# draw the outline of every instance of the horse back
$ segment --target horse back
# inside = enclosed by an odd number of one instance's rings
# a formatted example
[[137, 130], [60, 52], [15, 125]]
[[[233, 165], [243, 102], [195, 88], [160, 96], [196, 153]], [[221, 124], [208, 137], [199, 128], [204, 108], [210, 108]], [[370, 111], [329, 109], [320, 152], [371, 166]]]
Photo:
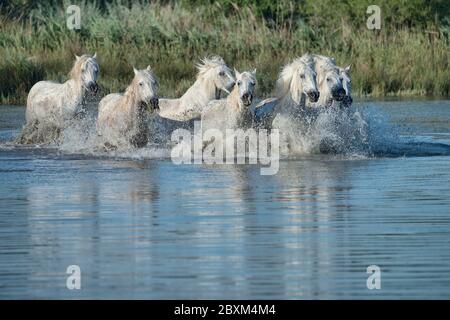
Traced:
[[104, 124], [104, 122], [109, 122], [113, 119], [117, 118], [117, 111], [120, 107], [123, 96], [124, 98], [123, 94], [117, 93], [111, 93], [102, 98], [98, 106], [98, 124]]
[[27, 122], [31, 122], [36, 120], [40, 121], [40, 118], [48, 118], [49, 113], [57, 114], [57, 108], [61, 102], [62, 86], [63, 85], [58, 83], [49, 81], [39, 81], [31, 88], [27, 98], [27, 107], [26, 114]]

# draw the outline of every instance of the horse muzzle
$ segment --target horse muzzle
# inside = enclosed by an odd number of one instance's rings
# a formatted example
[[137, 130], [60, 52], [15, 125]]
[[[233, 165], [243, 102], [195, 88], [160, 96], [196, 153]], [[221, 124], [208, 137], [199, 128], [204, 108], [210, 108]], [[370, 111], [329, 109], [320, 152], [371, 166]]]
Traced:
[[346, 107], [350, 107], [352, 105], [353, 101], [352, 97], [347, 95], [346, 95], [343, 100], [343, 102]]
[[152, 98], [151, 98], [150, 102], [150, 106], [151, 106], [153, 110], [159, 110], [159, 101], [158, 97], [154, 97]]
[[307, 96], [309, 97], [310, 101], [314, 103], [318, 101], [320, 96], [320, 95], [319, 91], [315, 90], [312, 90], [307, 92]]
[[243, 94], [241, 98], [243, 102], [244, 106], [248, 106], [252, 104], [253, 99], [253, 95], [249, 93], [244, 93], [246, 94]]
[[99, 88], [98, 84], [94, 82], [90, 82], [88, 85], [88, 90], [93, 93], [96, 94], [98, 92]]
[[343, 101], [346, 96], [346, 93], [344, 89], [342, 88], [340, 88], [332, 92], [333, 99], [335, 99], [337, 101]]

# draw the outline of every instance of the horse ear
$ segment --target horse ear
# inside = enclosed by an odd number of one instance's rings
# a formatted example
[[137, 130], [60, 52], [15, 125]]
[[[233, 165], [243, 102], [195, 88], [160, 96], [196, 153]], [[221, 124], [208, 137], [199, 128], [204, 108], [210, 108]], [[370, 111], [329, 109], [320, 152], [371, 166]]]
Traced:
[[240, 75], [239, 71], [236, 70], [236, 68], [234, 68], [235, 76], [236, 78], [240, 76]]
[[149, 64], [146, 69], [149, 71], [151, 71], [151, 66]]
[[76, 61], [79, 61], [80, 60], [80, 56], [79, 56], [75, 54]]
[[257, 69], [255, 68], [254, 68], [251, 73], [255, 76], [256, 76]]
[[348, 66], [344, 68], [344, 70], [347, 74], [348, 73], [351, 71], [351, 65], [348, 65]]
[[95, 52], [92, 58], [95, 59], [97, 58], [97, 52]]
[[139, 74], [138, 73], [138, 70], [133, 66], [133, 70], [135, 75]]

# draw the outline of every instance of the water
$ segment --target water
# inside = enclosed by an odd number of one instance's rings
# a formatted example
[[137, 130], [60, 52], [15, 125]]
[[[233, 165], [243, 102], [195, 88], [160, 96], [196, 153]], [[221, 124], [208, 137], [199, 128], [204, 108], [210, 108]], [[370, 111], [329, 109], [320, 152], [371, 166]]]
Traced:
[[[387, 101], [358, 103], [356, 107], [370, 126], [361, 150], [350, 144], [347, 152], [331, 155], [304, 152], [281, 161], [278, 175], [261, 176], [259, 165], [174, 165], [163, 151], [150, 148], [117, 155], [98, 154], [54, 147], [20, 147], [7, 142], [19, 133], [24, 121], [24, 108], [0, 106], [0, 298], [122, 298], [289, 299], [311, 299], [450, 298], [450, 101]], [[70, 265], [80, 265], [82, 290], [68, 290], [66, 268]], [[368, 290], [366, 269], [370, 264], [381, 267], [381, 290]]]

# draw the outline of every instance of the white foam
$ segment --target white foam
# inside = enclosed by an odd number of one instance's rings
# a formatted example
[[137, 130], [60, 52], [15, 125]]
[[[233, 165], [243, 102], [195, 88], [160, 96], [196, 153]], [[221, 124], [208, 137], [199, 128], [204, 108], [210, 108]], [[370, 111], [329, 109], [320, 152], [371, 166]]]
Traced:
[[[326, 153], [350, 160], [371, 157], [392, 152], [396, 154], [395, 149], [402, 150], [405, 146], [405, 140], [401, 146], [400, 137], [396, 133], [396, 128], [389, 124], [389, 119], [374, 108], [339, 110], [330, 108], [318, 110], [311, 110], [300, 115], [299, 119], [277, 118], [277, 126], [280, 130], [280, 158], [298, 158], [307, 155]], [[169, 145], [170, 141], [154, 143], [150, 142], [145, 148], [137, 149], [128, 144], [120, 144], [114, 149], [105, 148], [105, 138], [98, 135], [95, 126], [95, 117], [89, 117], [83, 120], [73, 121], [64, 131], [58, 144], [52, 143], [46, 146], [52, 149], [56, 147], [63, 153], [105, 157], [141, 159], [170, 158], [171, 150]], [[166, 139], [170, 139], [172, 127], [168, 126], [167, 128], [158, 128], [158, 132], [167, 130]], [[11, 144], [3, 144], [1, 148], [7, 148]], [[155, 121], [150, 124], [155, 126]], [[158, 126], [163, 126], [162, 121]]]

